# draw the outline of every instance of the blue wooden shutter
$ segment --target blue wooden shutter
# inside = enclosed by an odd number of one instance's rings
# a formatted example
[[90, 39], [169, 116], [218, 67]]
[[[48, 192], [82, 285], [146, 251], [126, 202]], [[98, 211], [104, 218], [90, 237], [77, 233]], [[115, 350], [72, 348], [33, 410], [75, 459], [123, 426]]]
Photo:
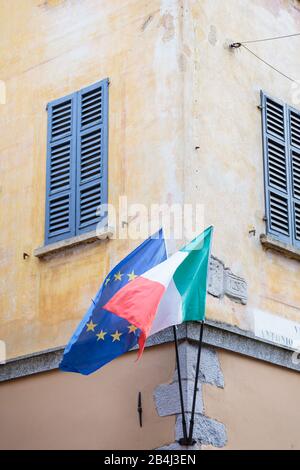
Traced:
[[78, 234], [92, 230], [101, 219], [99, 212], [97, 210], [101, 204], [107, 203], [107, 156], [108, 134], [108, 80], [104, 80], [80, 91], [78, 95], [77, 148], [77, 178], [76, 201], [76, 232]]
[[76, 159], [76, 93], [68, 96], [52, 102], [48, 104], [48, 131], [47, 156], [46, 208], [45, 244], [47, 244], [75, 235], [75, 185]]
[[292, 220], [290, 190], [290, 163], [288, 155], [288, 134], [287, 115], [285, 106], [281, 103], [261, 93], [264, 154], [265, 191], [267, 231], [279, 240], [292, 243]]
[[291, 201], [292, 215], [291, 213], [293, 231], [292, 235], [293, 239], [293, 244], [298, 247], [300, 247], [300, 112], [292, 108], [288, 108], [288, 117], [289, 139], [289, 153], [291, 173]]

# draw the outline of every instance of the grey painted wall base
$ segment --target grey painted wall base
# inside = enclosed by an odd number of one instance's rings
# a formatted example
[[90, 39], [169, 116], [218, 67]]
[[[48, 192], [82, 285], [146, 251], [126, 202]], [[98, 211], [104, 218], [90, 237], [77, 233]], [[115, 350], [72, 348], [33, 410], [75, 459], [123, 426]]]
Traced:
[[[175, 441], [161, 448], [165, 450], [184, 450], [189, 449], [200, 450], [202, 444], [211, 445], [215, 447], [222, 447], [227, 443], [227, 438], [225, 426], [221, 423], [205, 415], [202, 392], [202, 384], [207, 383], [220, 388], [224, 388], [224, 379], [216, 352], [213, 347], [203, 346], [201, 358], [199, 379], [197, 384], [198, 390], [195, 413], [194, 433], [195, 445], [191, 447], [181, 446], [178, 441], [183, 437], [182, 422], [179, 393], [177, 370], [175, 372], [172, 383], [168, 384], [159, 385], [154, 392], [154, 398], [159, 416], [176, 415], [175, 437]], [[190, 415], [191, 415], [196, 360], [198, 348], [198, 344], [190, 342], [186, 340], [181, 343], [179, 347], [180, 364], [182, 375], [182, 379], [186, 421], [189, 428]]]
[[[282, 346], [273, 344], [255, 337], [253, 333], [222, 323], [207, 321], [205, 325], [203, 338], [204, 344], [231, 351], [294, 370], [300, 371], [300, 364], [294, 364], [292, 361], [292, 350]], [[57, 368], [63, 353], [63, 347], [54, 349], [12, 359], [8, 361], [4, 364], [0, 365], [0, 382], [55, 369]], [[187, 340], [197, 343], [199, 335], [199, 325], [193, 322], [189, 322], [178, 326], [178, 339]], [[172, 342], [174, 341], [172, 328], [168, 328], [152, 336], [147, 340], [146, 347]], [[207, 380], [212, 371], [207, 370], [206, 374]], [[203, 354], [212, 354], [210, 351]]]

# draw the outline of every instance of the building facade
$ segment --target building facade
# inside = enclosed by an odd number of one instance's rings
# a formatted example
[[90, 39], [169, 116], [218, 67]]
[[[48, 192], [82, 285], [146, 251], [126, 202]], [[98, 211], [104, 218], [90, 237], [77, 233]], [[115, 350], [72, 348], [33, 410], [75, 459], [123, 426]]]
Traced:
[[[181, 432], [180, 413], [172, 331], [164, 331], [150, 338], [143, 358], [137, 365], [132, 351], [88, 377], [60, 373], [57, 368], [62, 351], [108, 271], [140, 242], [132, 237], [114, 237], [114, 233], [141, 225], [137, 203], [149, 208], [154, 204], [203, 206], [204, 223], [215, 227], [210, 269], [204, 342], [197, 407], [196, 447], [204, 449], [220, 448], [300, 448], [298, 395], [300, 390], [299, 361], [293, 352], [300, 329], [300, 149], [299, 36], [289, 36], [300, 32], [300, 2], [296, 0], [215, 0], [116, 0], [1, 0], [0, 119], [1, 139], [0, 230], [0, 337], [5, 363], [0, 366], [0, 448], [69, 448], [130, 449], [177, 448]], [[190, 323], [179, 328], [186, 406], [189, 413], [199, 326]], [[101, 202], [110, 204], [117, 209], [117, 220], [94, 232], [99, 218], [94, 209]], [[122, 195], [134, 210], [125, 217], [119, 206]], [[138, 424], [137, 403], [139, 391], [142, 395], [143, 427]], [[289, 37], [253, 43], [244, 42], [279, 37]]]

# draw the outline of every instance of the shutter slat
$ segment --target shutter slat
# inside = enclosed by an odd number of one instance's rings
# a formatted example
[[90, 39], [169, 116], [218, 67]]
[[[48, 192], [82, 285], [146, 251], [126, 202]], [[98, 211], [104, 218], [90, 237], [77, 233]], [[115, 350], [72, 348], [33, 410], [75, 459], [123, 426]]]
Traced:
[[294, 206], [295, 225], [295, 237], [297, 241], [300, 241], [300, 204], [295, 203]]
[[[70, 227], [70, 195], [64, 195], [66, 196], [56, 198], [51, 200], [50, 203], [49, 231], [51, 235], [57, 234], [57, 232], [61, 232], [61, 230], [68, 230]], [[56, 209], [55, 213], [52, 211], [53, 205]]]
[[51, 216], [51, 222], [54, 223], [57, 221], [61, 222], [64, 218], [67, 220], [68, 214], [68, 208], [64, 211], [60, 211], [60, 212], [56, 214]]
[[287, 172], [286, 163], [285, 146], [270, 138], [269, 137], [267, 144], [267, 153], [268, 175], [269, 185], [275, 188], [277, 188], [285, 192], [287, 191]]
[[94, 140], [89, 142], [87, 145], [83, 145], [83, 141], [82, 144], [82, 155], [87, 155], [92, 152], [97, 151], [99, 152], [101, 149], [101, 144], [100, 137], [98, 140], [98, 137], [94, 135], [94, 137], [93, 135]]
[[53, 158], [58, 157], [56, 156], [60, 157], [65, 154], [68, 154], [69, 152], [69, 141], [68, 143], [57, 147], [53, 147], [52, 152]]
[[299, 198], [300, 200], [300, 153], [292, 150], [291, 156], [292, 162], [292, 176], [293, 194], [295, 198]]
[[66, 173], [66, 170], [70, 169], [69, 168], [69, 160], [67, 159], [63, 160], [65, 161], [58, 163], [60, 164], [54, 165], [52, 166], [51, 173], [51, 177], [53, 177], [53, 176]]
[[101, 86], [100, 84], [97, 88], [90, 92], [83, 92], [82, 97], [82, 103], [84, 107], [87, 103], [95, 102], [93, 101], [99, 100], [100, 97], [101, 99]]
[[284, 107], [278, 103], [277, 103], [269, 98], [266, 98], [266, 105], [265, 109], [266, 119], [266, 129], [267, 133], [273, 134], [282, 139], [284, 139], [285, 135], [284, 118]]
[[[85, 135], [85, 138], [81, 145], [82, 145], [82, 148], [84, 148], [88, 147], [93, 143], [95, 138], [95, 134], [93, 133], [89, 135]], [[100, 135], [100, 132], [99, 133]]]
[[52, 156], [51, 160], [53, 165], [66, 161], [69, 161], [70, 155], [70, 149], [67, 150], [61, 153], [52, 154]]
[[300, 113], [296, 113], [295, 111], [290, 111], [290, 132], [291, 134], [290, 139], [291, 145], [300, 147]]
[[83, 226], [87, 223], [98, 218], [96, 212], [101, 202], [101, 190], [100, 185], [98, 182], [96, 185], [89, 187], [85, 189], [81, 190], [80, 197], [80, 225]]
[[71, 115], [70, 110], [69, 110], [64, 113], [57, 116], [55, 120], [55, 122], [52, 127], [52, 129], [55, 129], [60, 126], [64, 123], [69, 122], [70, 120]]
[[89, 145], [84, 147], [84, 149], [82, 149], [82, 154], [83, 156], [88, 155], [95, 152], [100, 152], [101, 148], [100, 140], [98, 144], [98, 142], [94, 143], [90, 143]]
[[84, 154], [84, 156], [82, 158], [82, 165], [85, 166], [83, 165], [87, 162], [92, 162], [98, 160], [99, 160], [99, 154], [100, 146], [99, 149], [94, 151], [94, 152], [88, 154]]
[[[100, 178], [101, 174], [101, 129], [99, 128], [81, 136], [80, 169], [80, 183], [83, 183], [95, 177]], [[84, 149], [84, 151], [81, 150]]]
[[59, 103], [59, 104], [53, 106], [52, 114], [55, 115], [64, 113], [70, 110], [72, 106], [71, 99], [71, 98], [67, 100]]
[[279, 115], [269, 111], [269, 113], [267, 117], [267, 122], [271, 124], [273, 123], [281, 128], [282, 126], [282, 116]]
[[86, 128], [101, 122], [102, 116], [102, 95], [103, 91], [102, 90], [103, 87], [100, 83], [95, 89], [81, 92], [81, 104], [80, 102], [81, 110], [80, 114], [81, 118], [81, 129]]
[[82, 108], [84, 111], [85, 112], [90, 112], [95, 111], [95, 110], [99, 112], [101, 109], [101, 104], [96, 98], [93, 102], [89, 102], [85, 105], [82, 106]]
[[[50, 164], [50, 193], [55, 190], [59, 189], [62, 191], [70, 187], [71, 169], [71, 140], [66, 143], [64, 141], [63, 147], [64, 151], [60, 154], [61, 144], [59, 143], [51, 147]], [[53, 150], [55, 157], [53, 160]], [[62, 155], [62, 159], [60, 158]]]
[[287, 199], [275, 193], [271, 192], [270, 195], [270, 226], [272, 230], [278, 231], [284, 235], [289, 236], [289, 218], [288, 203]]
[[51, 120], [51, 138], [54, 139], [65, 137], [67, 134], [71, 134], [72, 118], [72, 106], [71, 99], [66, 100], [68, 101], [64, 101], [56, 105], [53, 105], [52, 109]]

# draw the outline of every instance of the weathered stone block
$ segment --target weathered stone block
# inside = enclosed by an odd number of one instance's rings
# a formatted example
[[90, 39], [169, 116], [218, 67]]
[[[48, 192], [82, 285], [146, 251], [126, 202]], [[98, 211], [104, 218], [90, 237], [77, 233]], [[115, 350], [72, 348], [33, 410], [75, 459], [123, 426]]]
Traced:
[[[224, 386], [224, 379], [216, 351], [212, 348], [206, 346], [202, 346], [199, 381], [203, 383], [208, 383], [223, 388]], [[179, 351], [181, 371], [181, 375], [183, 379], [193, 379], [194, 381], [198, 349], [198, 344], [190, 343], [185, 341], [179, 345]], [[177, 370], [175, 370], [174, 376], [174, 380], [177, 380]], [[197, 324], [196, 328], [200, 328]]]
[[216, 297], [222, 297], [224, 294], [224, 271], [225, 267], [223, 262], [212, 256], [211, 256], [210, 260], [208, 280], [208, 293]]
[[247, 303], [247, 284], [245, 280], [239, 276], [235, 275], [230, 269], [225, 267], [224, 263], [220, 260], [212, 256], [211, 256], [209, 268], [208, 281], [208, 293], [215, 297], [221, 298], [225, 295], [232, 299], [233, 301], [245, 304]]
[[227, 440], [227, 435], [225, 425], [213, 419], [211, 419], [202, 415], [197, 417], [195, 421], [194, 430], [194, 435], [197, 440], [202, 444], [210, 444], [215, 447], [225, 447]]
[[[194, 432], [193, 437], [201, 444], [209, 444], [215, 447], [225, 447], [227, 440], [227, 435], [225, 426], [221, 423], [217, 421], [207, 417], [203, 415], [196, 414], [194, 424]], [[176, 440], [179, 440], [182, 436], [182, 418], [179, 414], [176, 421]], [[187, 415], [186, 418], [189, 424], [190, 415]]]
[[246, 281], [242, 278], [232, 273], [230, 269], [226, 268], [224, 272], [225, 273], [224, 280], [224, 289], [226, 295], [234, 300], [239, 302], [243, 304], [247, 304], [247, 286]]
[[[168, 384], [163, 384], [158, 386], [155, 391], [154, 394], [157, 411], [160, 416], [165, 416], [170, 415], [177, 414], [181, 413], [180, 398], [178, 381]], [[183, 398], [185, 409], [189, 413], [192, 409], [192, 401], [194, 385], [194, 382], [189, 380], [182, 381], [183, 394]], [[200, 382], [198, 385], [198, 392], [196, 402], [196, 412], [200, 413], [203, 412], [202, 390]]]

